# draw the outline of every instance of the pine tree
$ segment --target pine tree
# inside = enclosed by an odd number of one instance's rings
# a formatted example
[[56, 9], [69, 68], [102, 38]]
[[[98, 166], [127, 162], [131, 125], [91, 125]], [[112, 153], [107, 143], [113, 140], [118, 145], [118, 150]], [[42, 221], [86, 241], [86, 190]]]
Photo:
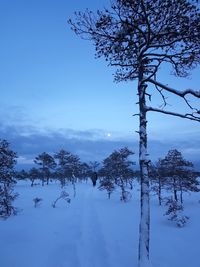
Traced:
[[28, 178], [29, 178], [31, 182], [31, 186], [33, 186], [36, 179], [38, 179], [40, 177], [40, 173], [38, 169], [36, 168], [31, 168], [28, 173]]
[[163, 165], [163, 161], [164, 160], [160, 159], [155, 164], [151, 164], [149, 167], [149, 176], [151, 180], [152, 185], [153, 183], [152, 189], [157, 192], [159, 204], [160, 206], [162, 203], [162, 190], [164, 187], [166, 181], [165, 172], [165, 167]]
[[119, 150], [116, 150], [112, 153], [103, 161], [103, 165], [99, 172], [102, 177], [100, 181], [100, 187], [98, 187], [102, 190], [103, 189], [107, 190], [109, 198], [116, 186], [118, 186], [121, 190], [121, 195], [120, 199], [125, 202], [129, 199], [131, 194], [127, 190], [127, 183], [134, 178], [134, 173], [132, 168], [133, 162], [128, 158], [135, 153], [131, 151], [126, 147]]
[[78, 156], [71, 153], [62, 149], [57, 153], [54, 156], [58, 161], [57, 173], [59, 174], [61, 180], [61, 184], [62, 188], [66, 183], [66, 180], [72, 183], [74, 192], [74, 198], [76, 195], [76, 187], [75, 185], [77, 181], [77, 179], [81, 179], [82, 176], [83, 166]]
[[[185, 160], [182, 155], [178, 150], [174, 149], [173, 150], [169, 150], [168, 154], [166, 156], [162, 161], [163, 171], [165, 176], [167, 180], [167, 185], [166, 185], [168, 189], [172, 189], [174, 198], [175, 202], [176, 201], [180, 200], [182, 204], [183, 202], [183, 192], [186, 191], [198, 192], [199, 190], [198, 186], [199, 184], [197, 179], [197, 175], [193, 169], [193, 165], [192, 162]], [[178, 199], [178, 192], [180, 192], [180, 199]]]
[[9, 144], [6, 140], [1, 140], [0, 138], [0, 217], [6, 218], [13, 214], [16, 214], [17, 210], [13, 205], [13, 201], [14, 201], [18, 194], [14, 193], [14, 190], [13, 190], [15, 182], [14, 177], [14, 167], [16, 163], [17, 154], [10, 149]]
[[49, 184], [49, 180], [51, 175], [51, 170], [55, 169], [56, 165], [56, 164], [53, 157], [47, 153], [45, 152], [43, 152], [43, 153], [37, 156], [33, 162], [42, 167], [39, 169], [41, 170], [42, 180], [42, 186], [44, 186], [44, 183], [46, 179], [47, 185]]

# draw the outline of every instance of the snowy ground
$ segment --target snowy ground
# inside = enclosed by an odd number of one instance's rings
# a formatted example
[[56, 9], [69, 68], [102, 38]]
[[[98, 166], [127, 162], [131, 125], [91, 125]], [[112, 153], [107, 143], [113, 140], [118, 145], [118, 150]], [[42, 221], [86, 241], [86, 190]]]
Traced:
[[[52, 208], [51, 204], [59, 195], [61, 190], [58, 184], [51, 184], [48, 186], [40, 186], [30, 187], [30, 183], [22, 182], [16, 186], [16, 190], [20, 195], [15, 205], [23, 209], [17, 216], [12, 217], [7, 220], [0, 220], [0, 267], [137, 267], [138, 234], [139, 216], [139, 193], [135, 188], [133, 191], [133, 197], [131, 201], [125, 204], [120, 202], [118, 194], [111, 196], [111, 200], [107, 199], [106, 193], [92, 187], [90, 183], [86, 184], [79, 184], [77, 187], [77, 195], [74, 199], [71, 186], [66, 189], [72, 197], [72, 201], [69, 205], [61, 200], [57, 205], [57, 208]], [[164, 208], [158, 206], [156, 197], [152, 197], [151, 204], [151, 259], [155, 267], [200, 267], [200, 203], [198, 202], [200, 198], [200, 193], [196, 193], [189, 195], [185, 193], [185, 214], [190, 216], [190, 220], [184, 228], [178, 228], [163, 216]], [[33, 208], [33, 197], [39, 197], [43, 199], [41, 206], [37, 208]]]

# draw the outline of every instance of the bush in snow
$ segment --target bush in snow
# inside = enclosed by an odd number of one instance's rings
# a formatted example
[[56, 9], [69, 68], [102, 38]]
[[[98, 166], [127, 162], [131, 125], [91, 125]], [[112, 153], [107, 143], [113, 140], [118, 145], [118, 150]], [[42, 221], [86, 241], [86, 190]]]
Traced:
[[57, 201], [61, 199], [65, 200], [68, 204], [69, 203], [71, 202], [71, 198], [70, 200], [69, 195], [66, 191], [62, 191], [59, 197], [52, 203], [52, 207], [55, 208], [56, 206]]
[[189, 218], [189, 217], [182, 214], [183, 210], [183, 205], [179, 203], [177, 202], [179, 201], [174, 200], [171, 198], [169, 199], [167, 199], [166, 204], [167, 208], [168, 208], [165, 214], [164, 215], [168, 216], [168, 220], [174, 221], [178, 227], [184, 227], [187, 222]]
[[120, 200], [124, 202], [128, 202], [131, 198], [132, 196], [130, 192], [125, 190], [124, 190], [121, 195], [120, 198]]
[[42, 198], [39, 198], [37, 197], [33, 199], [34, 205], [35, 208], [39, 206], [41, 204]]

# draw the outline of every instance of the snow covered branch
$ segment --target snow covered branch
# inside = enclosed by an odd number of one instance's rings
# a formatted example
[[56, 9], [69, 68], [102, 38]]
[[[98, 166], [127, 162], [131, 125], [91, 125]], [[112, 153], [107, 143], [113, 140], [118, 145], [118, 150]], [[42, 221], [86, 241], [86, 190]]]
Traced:
[[193, 113], [182, 114], [174, 112], [168, 111], [162, 109], [150, 107], [146, 106], [146, 110], [147, 112], [150, 111], [157, 112], [165, 114], [174, 116], [182, 118], [191, 120], [195, 121], [200, 122], [200, 117], [195, 116]]
[[153, 79], [148, 79], [148, 83], [149, 82], [167, 91], [183, 98], [187, 95], [190, 94], [198, 98], [200, 98], [200, 90], [198, 91], [193, 90], [191, 89], [187, 89], [183, 91], [177, 90], [161, 83]]

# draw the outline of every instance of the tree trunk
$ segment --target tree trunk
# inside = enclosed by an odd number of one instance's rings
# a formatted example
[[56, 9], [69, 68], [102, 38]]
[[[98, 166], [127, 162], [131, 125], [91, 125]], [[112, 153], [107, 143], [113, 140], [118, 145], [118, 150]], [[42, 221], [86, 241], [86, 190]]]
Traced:
[[139, 267], [149, 266], [149, 251], [150, 229], [150, 215], [149, 192], [149, 185], [148, 166], [149, 160], [148, 162], [147, 145], [147, 135], [146, 128], [147, 124], [146, 115], [146, 107], [145, 94], [146, 86], [143, 81], [143, 67], [140, 63], [139, 77], [138, 86], [139, 104], [140, 116], [140, 120], [139, 139], [140, 137], [139, 146], [139, 160], [140, 168], [141, 190], [141, 212], [139, 232]]
[[183, 204], [183, 189], [181, 185], [180, 187], [180, 196], [181, 204]]
[[76, 187], [75, 182], [76, 184], [76, 178], [74, 174], [72, 174], [72, 182], [74, 194], [74, 199], [76, 196]]
[[120, 176], [120, 181], [121, 195], [121, 201], [126, 202], [126, 196], [125, 192], [124, 183], [121, 177]]
[[176, 180], [177, 179], [173, 178], [173, 186], [174, 196], [174, 200], [177, 201], [178, 201], [177, 191], [176, 186]]
[[162, 201], [161, 192], [162, 188], [161, 179], [159, 176], [158, 192], [159, 204], [161, 207]]

